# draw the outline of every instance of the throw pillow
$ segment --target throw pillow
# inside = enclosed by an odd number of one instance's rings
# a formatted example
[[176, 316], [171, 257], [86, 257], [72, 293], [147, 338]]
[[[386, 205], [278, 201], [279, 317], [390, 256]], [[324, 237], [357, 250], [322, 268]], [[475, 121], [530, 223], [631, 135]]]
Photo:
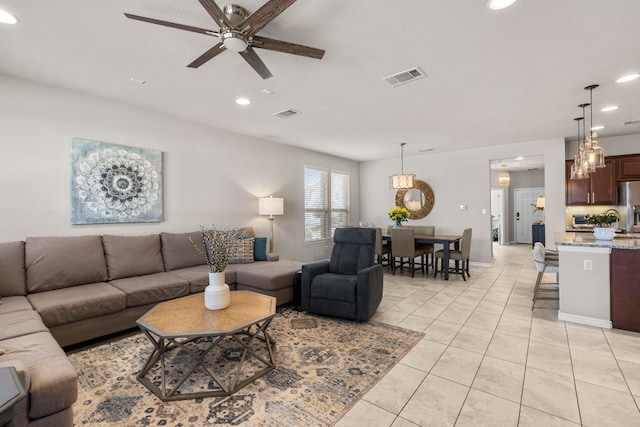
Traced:
[[267, 256], [266, 252], [267, 244], [267, 237], [255, 237], [254, 252], [254, 257], [255, 261], [267, 261]]
[[230, 264], [254, 263], [254, 238], [246, 238], [244, 239], [238, 239], [235, 244], [236, 246], [236, 252], [235, 256], [230, 260]]

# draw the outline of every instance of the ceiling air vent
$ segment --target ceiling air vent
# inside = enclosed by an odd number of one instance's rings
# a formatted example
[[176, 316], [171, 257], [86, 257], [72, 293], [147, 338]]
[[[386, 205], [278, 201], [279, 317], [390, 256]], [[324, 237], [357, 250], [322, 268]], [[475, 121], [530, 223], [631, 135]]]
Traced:
[[280, 111], [272, 114], [272, 115], [280, 118], [285, 119], [296, 116], [301, 114], [301, 113], [292, 109], [287, 109]]
[[427, 76], [419, 67], [416, 67], [411, 69], [394, 74], [383, 78], [388, 84], [395, 87]]
[[623, 125], [627, 125], [640, 124], [640, 120], [630, 120], [632, 121], [627, 121], [623, 123]]

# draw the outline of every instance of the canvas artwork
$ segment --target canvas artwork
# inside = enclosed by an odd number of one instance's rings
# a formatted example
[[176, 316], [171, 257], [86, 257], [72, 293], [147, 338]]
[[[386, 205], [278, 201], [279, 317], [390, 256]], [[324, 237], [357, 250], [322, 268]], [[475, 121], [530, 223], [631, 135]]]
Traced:
[[162, 196], [162, 151], [124, 146], [109, 143], [73, 138], [70, 145], [71, 161], [71, 224], [125, 223], [134, 222], [157, 222], [162, 220], [163, 209]]

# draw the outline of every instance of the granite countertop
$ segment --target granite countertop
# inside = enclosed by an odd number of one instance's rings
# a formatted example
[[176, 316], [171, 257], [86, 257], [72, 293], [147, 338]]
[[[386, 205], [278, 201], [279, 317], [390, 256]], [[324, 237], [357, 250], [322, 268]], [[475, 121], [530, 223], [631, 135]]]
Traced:
[[594, 247], [608, 247], [618, 249], [636, 249], [640, 250], [640, 233], [634, 233], [628, 234], [620, 233], [615, 235], [614, 239], [608, 241], [602, 240], [596, 240], [592, 233], [576, 232], [558, 232], [554, 234], [554, 241], [557, 246], [571, 246]]

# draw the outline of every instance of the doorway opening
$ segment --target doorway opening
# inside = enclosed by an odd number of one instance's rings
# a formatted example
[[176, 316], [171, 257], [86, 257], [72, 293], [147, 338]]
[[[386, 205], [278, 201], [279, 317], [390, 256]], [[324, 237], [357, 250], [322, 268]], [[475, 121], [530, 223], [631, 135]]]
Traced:
[[[491, 181], [490, 185], [492, 253], [494, 245], [508, 245], [514, 243], [531, 243], [531, 224], [542, 219], [543, 213], [535, 209], [536, 198], [544, 195], [544, 155], [534, 155], [525, 157], [503, 158], [490, 161]], [[509, 179], [499, 179], [501, 174], [509, 174]], [[529, 190], [527, 194], [524, 190]]]

